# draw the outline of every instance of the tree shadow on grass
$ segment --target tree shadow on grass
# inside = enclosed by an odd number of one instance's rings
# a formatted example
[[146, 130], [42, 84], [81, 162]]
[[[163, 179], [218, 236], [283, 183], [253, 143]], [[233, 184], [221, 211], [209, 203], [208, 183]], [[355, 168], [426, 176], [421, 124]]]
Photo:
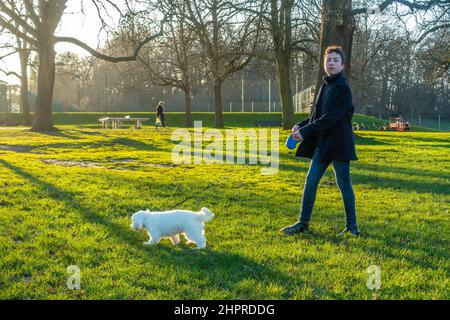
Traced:
[[[445, 268], [445, 264], [448, 259], [448, 248], [449, 242], [445, 232], [445, 228], [442, 224], [442, 220], [436, 219], [431, 219], [420, 223], [411, 218], [412, 227], [394, 219], [390, 221], [386, 221], [380, 217], [380, 220], [374, 221], [365, 220], [360, 226], [363, 236], [360, 238], [348, 234], [338, 237], [337, 235], [342, 229], [334, 228], [333, 225], [341, 225], [343, 229], [345, 223], [345, 216], [344, 212], [333, 214], [324, 215], [316, 209], [313, 214], [314, 221], [309, 231], [304, 234], [289, 236], [294, 239], [304, 241], [311, 245], [320, 247], [326, 243], [330, 243], [356, 250], [365, 251], [364, 255], [374, 255], [378, 257], [384, 257], [390, 260], [402, 261], [403, 260], [415, 267], [424, 269], [428, 268], [432, 268], [433, 270]], [[251, 190], [240, 190], [240, 195], [244, 198], [248, 198], [252, 199], [256, 202], [264, 201], [263, 197], [258, 198]], [[323, 225], [331, 226], [332, 232], [328, 226], [326, 232], [314, 230], [315, 221]], [[292, 219], [296, 218], [298, 214], [293, 214]], [[371, 242], [377, 242], [373, 246]]]
[[[444, 270], [448, 267], [448, 240], [444, 239], [440, 237], [441, 232], [437, 231], [433, 234], [434, 229], [417, 231], [413, 230], [409, 230], [401, 224], [387, 224], [370, 222], [372, 223], [362, 228], [363, 237], [357, 238], [348, 235], [344, 237], [335, 238], [336, 243], [345, 245], [357, 245], [358, 250], [362, 250], [369, 256], [374, 256], [376, 260], [381, 262], [385, 259], [408, 263], [413, 267], [421, 269]], [[367, 241], [376, 242], [370, 246]], [[439, 224], [438, 220], [432, 223]], [[351, 239], [351, 244], [347, 242]]]
[[386, 145], [392, 145], [392, 143], [385, 142], [373, 137], [364, 137], [357, 134], [354, 134], [354, 139], [355, 145], [367, 145], [371, 146]]
[[[82, 139], [82, 137], [75, 135], [69, 134], [63, 131], [67, 131], [65, 130], [61, 130], [57, 128], [53, 129], [55, 130], [49, 131], [39, 132], [39, 134], [53, 137], [57, 137], [69, 139], [74, 140], [78, 140]], [[30, 131], [29, 129], [28, 131]]]
[[[378, 173], [383, 172], [401, 173], [410, 176], [417, 176], [416, 180], [396, 178], [391, 177], [357, 173], [351, 168], [351, 179], [353, 184], [359, 184], [368, 185], [377, 188], [384, 188], [397, 189], [401, 191], [424, 193], [430, 193], [444, 195], [448, 195], [450, 188], [450, 183], [438, 182], [428, 182], [424, 180], [427, 178], [433, 177], [432, 173], [428, 171], [423, 172], [419, 170], [412, 170], [395, 168], [393, 169], [388, 167], [380, 166], [378, 168], [374, 165], [365, 165], [360, 168]], [[280, 170], [298, 172], [305, 172], [304, 169], [299, 166], [284, 163], [280, 165]], [[327, 169], [328, 173], [332, 167], [331, 163]], [[436, 178], [442, 179], [442, 176], [436, 174]]]
[[[274, 283], [284, 289], [279, 298], [287, 299], [291, 297], [291, 292], [305, 284], [302, 280], [290, 277], [282, 272], [259, 263], [235, 253], [207, 249], [203, 251], [196, 251], [186, 247], [176, 249], [162, 245], [147, 247], [142, 244], [142, 235], [132, 229], [127, 225], [120, 224], [99, 213], [93, 208], [81, 204], [73, 192], [64, 190], [50, 183], [43, 181], [32, 174], [0, 158], [0, 164], [22, 177], [28, 180], [33, 184], [48, 193], [50, 197], [57, 201], [63, 202], [66, 206], [75, 212], [87, 223], [99, 225], [107, 230], [111, 238], [128, 245], [134, 256], [139, 258], [149, 269], [153, 265], [163, 268], [168, 265], [175, 267], [183, 275], [189, 275], [189, 279], [200, 279], [206, 292], [212, 289], [218, 289], [227, 291], [227, 298], [236, 298], [240, 291], [239, 286], [242, 282], [254, 280], [266, 287]], [[251, 289], [241, 294], [240, 298], [271, 298], [271, 292], [256, 293]], [[339, 296], [325, 288], [318, 288], [326, 297], [338, 300]], [[203, 298], [195, 294], [184, 298], [199, 299]], [[313, 287], [318, 287], [313, 283], [308, 283]], [[138, 281], [135, 286], [140, 287]], [[171, 290], [167, 287], [162, 289]], [[161, 286], [165, 284], [155, 284]]]
[[156, 145], [148, 144], [137, 140], [126, 138], [117, 138], [109, 140], [91, 141], [87, 141], [75, 143], [67, 142], [59, 142], [40, 145], [33, 148], [40, 151], [45, 151], [46, 148], [58, 148], [62, 150], [67, 149], [71, 150], [89, 148], [96, 149], [105, 148], [109, 148], [117, 146], [124, 146], [136, 150], [140, 151], [159, 152], [164, 152], [168, 153], [171, 151], [164, 148], [160, 147]]
[[0, 145], [0, 151], [10, 151], [20, 153], [29, 153], [32, 151], [33, 147], [25, 145]]
[[[431, 143], [436, 144], [436, 147], [440, 147], [449, 148], [450, 146], [449, 139], [450, 141], [450, 135], [443, 133], [439, 133], [435, 135], [433, 136], [435, 137], [426, 137], [422, 136], [418, 137], [414, 136], [402, 135], [395, 137], [391, 136], [388, 138], [393, 139], [394, 143], [401, 146], [406, 144], [405, 143], [409, 141], [414, 143], [414, 147], [415, 146], [423, 145], [425, 144], [415, 144], [415, 143], [419, 142], [427, 142]], [[395, 140], [400, 140], [398, 141]]]
[[[366, 164], [358, 163], [353, 166], [353, 169], [361, 169], [369, 171], [378, 172], [383, 172], [404, 175], [410, 177], [415, 176], [418, 180], [423, 181], [423, 179], [430, 178], [442, 178], [446, 179], [450, 182], [450, 175], [442, 174], [442, 173], [430, 170], [415, 169], [411, 169], [403, 167], [393, 166], [380, 165], [376, 164]], [[450, 185], [447, 186], [450, 188]]]
[[[361, 226], [362, 237], [358, 237], [348, 234], [341, 236], [337, 236], [337, 233], [327, 232], [327, 233], [315, 231], [314, 226], [304, 234], [292, 235], [293, 238], [304, 241], [310, 245], [315, 246], [319, 248], [325, 244], [330, 243], [348, 249], [350, 253], [356, 250], [364, 252], [364, 255], [371, 256], [375, 256], [380, 262], [385, 259], [405, 262], [416, 268], [437, 270], [446, 268], [445, 263], [448, 259], [448, 240], [442, 239], [438, 239], [430, 240], [430, 233], [420, 232], [416, 232], [408, 230], [399, 230], [394, 226], [383, 225], [377, 224], [378, 225]], [[334, 221], [322, 221], [322, 223], [332, 224]], [[320, 217], [320, 211], [315, 214]], [[375, 241], [375, 245], [368, 244]]]
[[76, 129], [67, 129], [67, 131], [74, 132], [76, 132], [81, 135], [98, 136], [104, 135], [105, 134], [101, 131], [91, 131]]
[[162, 148], [155, 145], [146, 143], [138, 140], [122, 137], [118, 137], [120, 138], [115, 138], [109, 141], [108, 142], [109, 145], [122, 145], [136, 150], [143, 151], [154, 151], [169, 152], [171, 151], [166, 149], [168, 148]]

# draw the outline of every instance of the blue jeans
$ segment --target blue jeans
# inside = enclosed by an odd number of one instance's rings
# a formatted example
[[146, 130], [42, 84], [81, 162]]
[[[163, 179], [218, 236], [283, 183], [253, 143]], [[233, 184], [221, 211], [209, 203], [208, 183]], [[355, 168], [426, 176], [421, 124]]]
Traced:
[[349, 230], [357, 230], [355, 203], [355, 197], [350, 178], [350, 161], [324, 160], [319, 160], [317, 156], [318, 154], [318, 150], [316, 147], [306, 179], [306, 182], [302, 198], [302, 205], [300, 217], [300, 223], [308, 224], [311, 217], [316, 195], [318, 185], [329, 164], [332, 162], [335, 174], [336, 181], [342, 195], [346, 214], [346, 225]]

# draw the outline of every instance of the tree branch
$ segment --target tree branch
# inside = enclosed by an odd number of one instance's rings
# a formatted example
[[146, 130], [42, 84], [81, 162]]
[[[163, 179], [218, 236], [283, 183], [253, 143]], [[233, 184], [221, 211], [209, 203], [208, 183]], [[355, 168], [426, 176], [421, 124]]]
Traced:
[[298, 51], [303, 52], [308, 55], [316, 62], [318, 62], [317, 53], [314, 53], [309, 49], [305, 47], [295, 46], [292, 47], [293, 51]]
[[[425, 4], [403, 0], [387, 0], [383, 2], [377, 7], [373, 7], [379, 9], [379, 12], [381, 12], [387, 8], [389, 6], [395, 2], [398, 3], [402, 4], [409, 7], [411, 11], [412, 10], [415, 9], [422, 10], [426, 10], [430, 9], [433, 5], [441, 3], [441, 1], [439, 0], [432, 0]], [[354, 15], [363, 13], [367, 13], [369, 9], [373, 8], [371, 7], [367, 7], [365, 8], [353, 9], [350, 13], [350, 15]]]
[[40, 24], [39, 18], [34, 9], [34, 4], [33, 6], [32, 0], [24, 0], [25, 7], [31, 19], [35, 25], [36, 26]]
[[449, 28], [450, 26], [450, 22], [449, 24], [445, 24], [436, 26], [432, 28], [431, 28], [425, 32], [420, 36], [418, 40], [413, 41], [413, 44], [417, 44], [421, 42], [427, 35], [437, 30], [445, 28]]
[[62, 42], [71, 43], [76, 45], [84, 49], [94, 56], [100, 59], [114, 63], [126, 61], [136, 61], [139, 53], [143, 46], [152, 40], [157, 38], [163, 35], [163, 28], [164, 24], [167, 20], [167, 17], [164, 17], [161, 21], [160, 29], [158, 33], [149, 36], [141, 42], [139, 43], [134, 52], [132, 56], [115, 57], [109, 56], [101, 53], [97, 51], [81, 41], [75, 38], [71, 37], [58, 37], [60, 36], [55, 37], [55, 42]]
[[17, 50], [10, 52], [2, 56], [0, 56], [0, 60], [4, 59], [5, 58], [18, 52]]
[[[15, 12], [4, 4], [4, 1], [0, 1], [0, 11], [2, 11], [9, 17], [14, 21], [20, 25], [25, 31], [36, 37], [37, 37], [37, 31], [24, 20], [20, 17], [20, 15]], [[3, 17], [2, 18], [4, 21]]]
[[304, 39], [299, 39], [295, 41], [292, 42], [292, 46], [297, 46], [301, 43], [309, 42], [314, 43], [316, 43], [316, 40], [307, 38], [302, 38]]
[[6, 29], [11, 33], [20, 38], [28, 42], [37, 46], [38, 44], [37, 40], [20, 31], [13, 25], [9, 22], [4, 19], [4, 18], [0, 16], [0, 25], [4, 27]]
[[20, 75], [13, 71], [6, 71], [0, 68], [0, 71], [4, 73], [7, 76], [13, 75], [17, 77], [20, 81], [21, 79], [21, 75]]

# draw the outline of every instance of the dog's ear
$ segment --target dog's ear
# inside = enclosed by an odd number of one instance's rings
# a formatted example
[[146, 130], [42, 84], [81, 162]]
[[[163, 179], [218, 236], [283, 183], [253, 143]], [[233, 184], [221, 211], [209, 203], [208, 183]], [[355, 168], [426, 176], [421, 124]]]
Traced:
[[213, 215], [211, 211], [207, 208], [206, 207], [202, 207], [201, 210], [202, 212], [208, 215]]

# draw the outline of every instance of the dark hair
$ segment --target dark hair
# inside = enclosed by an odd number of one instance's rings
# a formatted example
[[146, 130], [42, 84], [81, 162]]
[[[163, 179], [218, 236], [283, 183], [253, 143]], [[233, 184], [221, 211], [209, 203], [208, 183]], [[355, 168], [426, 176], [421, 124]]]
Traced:
[[345, 64], [346, 58], [345, 53], [341, 46], [337, 46], [333, 45], [335, 46], [328, 46], [325, 51], [324, 56], [324, 60], [326, 56], [331, 53], [334, 52], [340, 55], [342, 63], [343, 66]]

